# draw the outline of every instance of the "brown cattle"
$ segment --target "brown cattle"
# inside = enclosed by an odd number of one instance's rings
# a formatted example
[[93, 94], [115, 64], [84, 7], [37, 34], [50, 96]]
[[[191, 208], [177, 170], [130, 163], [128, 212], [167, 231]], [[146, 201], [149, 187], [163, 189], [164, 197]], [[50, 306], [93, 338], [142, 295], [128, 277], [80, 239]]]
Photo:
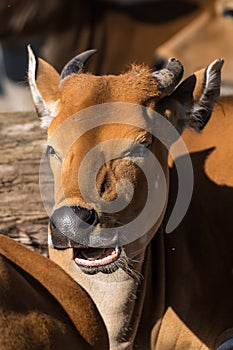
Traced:
[[60, 268], [50, 260], [30, 250], [11, 239], [0, 234], [0, 348], [3, 350], [10, 350], [15, 349], [19, 350], [48, 349], [70, 349], [75, 345], [79, 350], [104, 349], [108, 350], [108, 339], [104, 324], [95, 306], [90, 298], [80, 286], [76, 283]]
[[[185, 130], [182, 136], [191, 154], [180, 152], [178, 142], [172, 146], [177, 150], [177, 161], [182, 163], [186, 157], [191, 157], [194, 173], [194, 189], [192, 199], [188, 210], [181, 223], [172, 233], [165, 235], [166, 287], [166, 302], [167, 310], [162, 323], [160, 343], [167, 342], [167, 332], [173, 330], [171, 337], [173, 341], [177, 340], [177, 349], [186, 349], [186, 339], [184, 335], [183, 325], [196, 334], [204, 345], [189, 347], [195, 349], [232, 349], [233, 343], [232, 313], [233, 277], [232, 269], [233, 243], [232, 215], [233, 197], [233, 145], [232, 141], [233, 125], [232, 113], [233, 103], [233, 97], [219, 97], [209, 122], [200, 135], [190, 130]], [[172, 166], [170, 176], [171, 181], [170, 192], [170, 200], [167, 213], [168, 217], [177, 195], [177, 178], [175, 166]], [[217, 329], [224, 318], [228, 326], [222, 324], [220, 333]], [[167, 346], [168, 350], [174, 348]]]
[[[200, 131], [209, 119], [220, 88], [221, 59], [214, 61], [206, 68], [189, 77], [176, 87], [182, 77], [182, 67], [179, 61], [172, 59], [164, 70], [153, 72], [142, 66], [133, 66], [127, 73], [117, 76], [96, 76], [84, 73], [85, 63], [95, 51], [91, 50], [74, 58], [63, 70], [61, 76], [47, 63], [35, 57], [29, 48], [29, 82], [36, 109], [41, 119], [43, 127], [48, 128], [48, 147], [46, 153], [55, 180], [53, 197], [54, 203], [50, 218], [49, 233], [50, 257], [75, 279], [90, 294], [106, 324], [111, 349], [212, 349], [226, 342], [232, 337], [232, 275], [229, 271], [230, 256], [228, 255], [230, 247], [224, 252], [225, 235], [221, 235], [216, 241], [211, 236], [211, 229], [197, 236], [197, 245], [187, 233], [183, 234], [184, 241], [180, 242], [175, 233], [164, 234], [161, 225], [165, 212], [168, 198], [168, 173], [167, 158], [168, 150], [178, 137], [168, 120], [181, 132], [187, 127]], [[143, 220], [134, 222], [144, 211], [152, 191], [153, 197], [152, 205]], [[162, 202], [162, 208], [149, 228], [148, 222]], [[191, 175], [187, 168], [187, 162], [183, 168], [186, 181]], [[192, 211], [191, 216], [195, 223], [199, 221]], [[174, 183], [174, 176], [170, 179], [172, 200], [172, 187]], [[160, 165], [154, 168], [154, 156]], [[180, 163], [176, 163], [179, 177]], [[168, 245], [174, 238], [176, 245]], [[202, 251], [202, 242], [208, 254]], [[215, 242], [219, 244], [219, 250], [215, 248]], [[154, 124], [157, 132], [152, 132]], [[164, 251], [164, 238], [167, 245]], [[191, 247], [185, 243], [191, 241]], [[152, 179], [146, 172], [151, 172]], [[220, 228], [215, 228], [220, 235]], [[165, 191], [159, 191], [162, 186]], [[204, 207], [210, 204], [205, 202]]]
[[1, 79], [0, 84], [0, 111], [13, 111], [32, 110], [33, 106], [29, 94], [24, 85], [26, 74], [26, 44], [33, 43], [34, 50], [49, 62], [60, 72], [66, 62], [78, 53], [91, 47], [97, 48], [100, 53], [97, 59], [91, 62], [91, 70], [98, 74], [104, 74], [108, 73], [119, 74], [129, 62], [144, 62], [149, 65], [153, 64], [153, 50], [163, 43], [202, 12], [214, 0], [182, 0], [136, 1], [98, 1], [58, 0], [17, 0], [12, 2], [1, 0], [0, 5], [0, 40], [2, 48], [2, 53], [0, 47], [0, 61], [4, 62], [5, 70], [0, 68]]
[[188, 0], [130, 1], [126, 3], [120, 1], [87, 1], [83, 2], [72, 0], [68, 2], [64, 0], [50, 0], [48, 4], [47, 0], [17, 0], [12, 3], [6, 0], [2, 0], [0, 4], [0, 39], [6, 48], [18, 53], [20, 45], [24, 48], [27, 42], [34, 42], [41, 47], [41, 53], [59, 72], [68, 60], [79, 52], [95, 46], [100, 52], [99, 58], [92, 63], [92, 69], [99, 73], [120, 73], [129, 62], [140, 61], [151, 64], [153, 49], [161, 44], [195, 17], [214, 0], [198, 0], [194, 1]]
[[222, 74], [222, 93], [226, 95], [233, 92], [233, 56], [232, 47], [233, 25], [233, 2], [230, 0], [216, 0], [213, 4], [212, 9], [210, 8], [202, 13], [176, 34], [163, 44], [155, 49], [155, 56], [160, 63], [170, 57], [176, 57], [182, 61], [185, 67], [187, 67], [186, 74], [189, 75], [194, 71], [205, 65], [214, 58], [220, 56], [224, 58], [225, 62], [224, 68]]

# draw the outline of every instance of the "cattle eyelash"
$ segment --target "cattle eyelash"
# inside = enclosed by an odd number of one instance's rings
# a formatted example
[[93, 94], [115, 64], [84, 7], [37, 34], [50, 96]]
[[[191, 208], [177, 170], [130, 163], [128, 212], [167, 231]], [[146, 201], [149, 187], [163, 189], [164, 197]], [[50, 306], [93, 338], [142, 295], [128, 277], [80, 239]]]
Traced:
[[52, 146], [48, 145], [45, 153], [46, 157], [52, 156], [57, 159], [61, 161], [61, 158], [57, 153]]
[[152, 143], [146, 142], [141, 144], [144, 145], [147, 149], [151, 150], [152, 146]]
[[[123, 156], [125, 157], [134, 156], [143, 156], [143, 152], [142, 154], [143, 148], [140, 148], [140, 146], [143, 146], [148, 149], [151, 150], [152, 146], [152, 143], [144, 141], [140, 142], [141, 141], [136, 141], [136, 143], [124, 152]], [[141, 154], [138, 154], [138, 152], [139, 150]]]

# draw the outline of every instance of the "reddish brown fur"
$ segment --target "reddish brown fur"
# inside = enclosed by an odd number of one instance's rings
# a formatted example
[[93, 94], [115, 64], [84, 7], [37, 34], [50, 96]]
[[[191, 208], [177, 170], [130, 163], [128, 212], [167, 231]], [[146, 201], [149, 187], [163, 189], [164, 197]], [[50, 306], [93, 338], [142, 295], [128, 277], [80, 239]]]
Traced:
[[39, 346], [50, 349], [54, 347], [62, 350], [70, 348], [75, 344], [81, 349], [89, 349], [93, 347], [97, 350], [103, 347], [107, 349], [107, 338], [102, 321], [94, 305], [91, 301], [89, 297], [80, 286], [76, 283], [61, 269], [50, 260], [36, 253], [29, 250], [23, 246], [4, 236], [0, 235], [0, 317], [0, 347], [9, 350], [13, 348], [21, 350], [36, 348]]
[[[101, 76], [97, 76], [90, 74], [72, 74], [63, 81], [60, 93], [59, 113], [49, 127], [49, 135], [51, 135], [58, 125], [68, 117], [81, 110], [98, 104], [110, 102], [125, 102], [141, 104], [145, 104], [150, 98], [154, 97], [155, 103], [160, 96], [156, 80], [152, 78], [151, 73], [148, 67], [133, 65], [130, 71], [118, 76], [113, 75]], [[48, 98], [48, 95], [42, 86], [42, 94]], [[43, 77], [41, 77], [41, 82], [43, 81]]]

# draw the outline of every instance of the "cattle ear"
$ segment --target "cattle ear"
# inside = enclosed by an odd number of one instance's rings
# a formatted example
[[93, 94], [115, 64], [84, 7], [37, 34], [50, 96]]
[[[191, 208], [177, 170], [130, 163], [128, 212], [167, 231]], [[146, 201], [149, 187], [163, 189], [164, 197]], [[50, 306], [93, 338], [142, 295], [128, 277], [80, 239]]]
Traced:
[[221, 69], [224, 63], [223, 59], [215, 59], [208, 67], [197, 72], [185, 79], [168, 98], [174, 102], [178, 102], [178, 113], [173, 113], [178, 115], [173, 116], [175, 125], [181, 133], [186, 127], [192, 128], [197, 131], [201, 131], [205, 126], [209, 119], [212, 113], [214, 105], [220, 93], [221, 77]]
[[59, 85], [60, 77], [57, 71], [49, 64], [40, 58], [37, 58], [34, 54], [29, 45], [28, 47], [28, 80], [32, 96], [36, 110], [41, 120], [41, 127], [44, 128], [48, 128], [48, 127], [55, 116], [58, 112], [59, 96]]

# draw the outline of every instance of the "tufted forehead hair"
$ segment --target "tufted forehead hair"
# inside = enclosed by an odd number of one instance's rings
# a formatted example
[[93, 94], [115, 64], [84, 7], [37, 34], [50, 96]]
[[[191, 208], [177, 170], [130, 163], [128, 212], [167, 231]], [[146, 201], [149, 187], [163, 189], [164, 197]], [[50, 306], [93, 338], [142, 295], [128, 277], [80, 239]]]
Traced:
[[159, 90], [157, 81], [153, 78], [150, 70], [147, 66], [141, 65], [132, 65], [128, 71], [117, 76], [111, 75], [96, 76], [90, 73], [80, 74], [76, 74], [74, 73], [64, 79], [60, 87], [60, 91], [59, 112], [57, 116], [50, 125], [49, 130], [49, 134], [53, 132], [65, 119], [83, 109], [99, 104], [111, 102], [121, 102], [134, 103], [144, 105], [153, 98], [155, 102], [161, 94]]
[[126, 73], [117, 76], [113, 75], [96, 76], [88, 73], [84, 74], [86, 61], [97, 51], [93, 49], [79, 54], [69, 61], [60, 74], [49, 64], [43, 60], [36, 57], [30, 47], [28, 47], [29, 59], [28, 79], [36, 110], [41, 120], [41, 126], [48, 129], [48, 136], [65, 120], [76, 113], [91, 106], [112, 102], [123, 102], [137, 104], [152, 108], [171, 120], [173, 115], [173, 124], [181, 131], [187, 126], [192, 127], [199, 132], [204, 126], [210, 117], [212, 109], [220, 90], [221, 69], [223, 64], [223, 59], [217, 59], [208, 66], [190, 76], [180, 84], [183, 74], [183, 67], [179, 60], [173, 58], [169, 58], [166, 68], [153, 72], [146, 66], [134, 64]]
[[[122, 102], [143, 103], [146, 99], [154, 97], [159, 97], [161, 94], [159, 90], [157, 81], [152, 77], [152, 73], [147, 66], [139, 65], [132, 65], [130, 69], [126, 72], [117, 76], [115, 75], [110, 75], [96, 76], [90, 73], [80, 74], [76, 74], [74, 73], [64, 79], [61, 88], [61, 94], [65, 94], [68, 93], [74, 97], [74, 94], [81, 93], [77, 96], [80, 98], [85, 97], [87, 102], [91, 104], [107, 102], [115, 102], [120, 101]], [[90, 96], [92, 100], [89, 101]]]

